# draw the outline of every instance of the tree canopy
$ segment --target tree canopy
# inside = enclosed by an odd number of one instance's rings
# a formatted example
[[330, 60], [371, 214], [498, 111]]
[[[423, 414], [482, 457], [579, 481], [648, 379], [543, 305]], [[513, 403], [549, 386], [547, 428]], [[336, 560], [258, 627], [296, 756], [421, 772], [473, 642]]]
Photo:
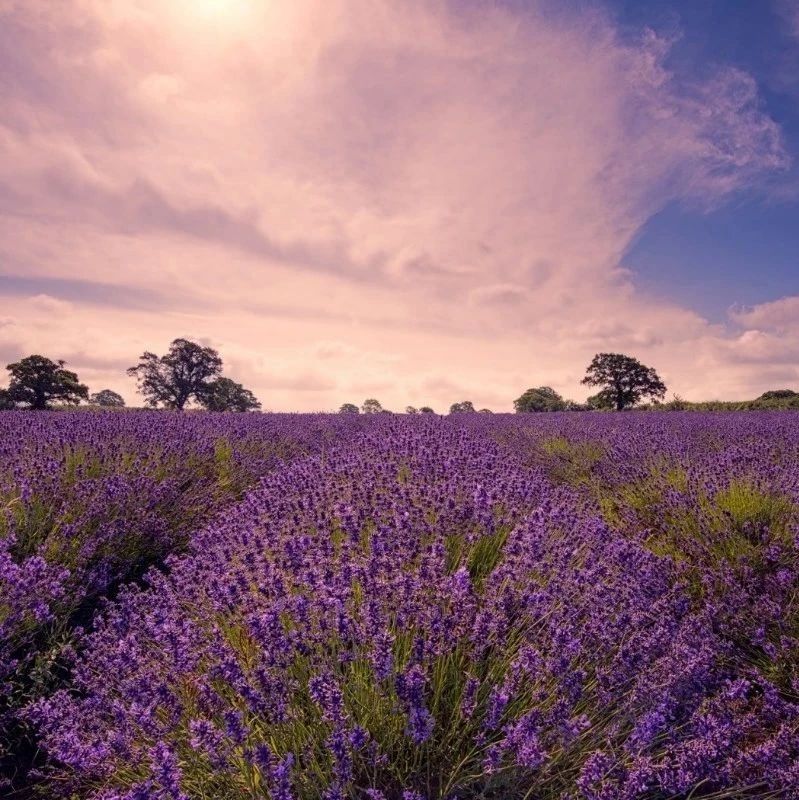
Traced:
[[383, 411], [382, 406], [378, 400], [374, 398], [367, 398], [363, 403], [361, 409], [364, 414], [370, 414], [379, 413]]
[[419, 412], [422, 413], [435, 413], [433, 409], [431, 407], [427, 406], [423, 406], [419, 408]]
[[645, 397], [649, 397], [662, 399], [666, 392], [666, 387], [654, 369], [646, 366], [636, 359], [627, 355], [612, 353], [598, 353], [592, 360], [581, 383], [592, 386], [601, 387], [600, 392], [588, 400], [595, 407], [609, 407], [621, 410], [633, 406]]
[[120, 408], [125, 406], [125, 402], [121, 395], [114, 391], [109, 389], [104, 389], [91, 395], [89, 400], [92, 404], [103, 407]]
[[551, 387], [543, 386], [536, 388], [530, 388], [514, 401], [514, 408], [517, 413], [541, 412], [564, 411], [567, 407], [567, 402]]
[[778, 389], [776, 390], [769, 390], [760, 395], [756, 400], [761, 401], [787, 399], [798, 396], [794, 390], [788, 389]]
[[459, 402], [453, 403], [450, 407], [449, 412], [450, 414], [459, 413], [469, 413], [476, 412], [472, 401], [466, 400]]
[[224, 377], [219, 377], [208, 383], [202, 393], [198, 398], [199, 402], [206, 410], [220, 412], [232, 411], [237, 412], [248, 412], [260, 409], [261, 405], [252, 392], [230, 378]]
[[63, 368], [66, 362], [62, 360], [55, 361], [40, 355], [31, 355], [17, 362], [7, 365], [6, 369], [10, 372], [9, 386], [5, 393], [5, 403], [37, 410], [44, 410], [54, 401], [76, 406], [82, 400], [88, 400], [88, 387], [80, 383], [77, 374]]
[[410, 415], [414, 415], [419, 413], [419, 409], [413, 406], [408, 405], [405, 409], [405, 413]]
[[350, 403], [345, 403], [341, 405], [338, 413], [345, 414], [359, 414], [359, 409], [357, 405]]
[[217, 351], [183, 338], [178, 338], [172, 342], [167, 353], [161, 357], [149, 351], [143, 353], [137, 365], [129, 368], [126, 373], [136, 378], [138, 390], [145, 398], [146, 403], [154, 408], [161, 404], [167, 408], [182, 410], [191, 399], [201, 403], [211, 390], [210, 383], [222, 373], [222, 361]]

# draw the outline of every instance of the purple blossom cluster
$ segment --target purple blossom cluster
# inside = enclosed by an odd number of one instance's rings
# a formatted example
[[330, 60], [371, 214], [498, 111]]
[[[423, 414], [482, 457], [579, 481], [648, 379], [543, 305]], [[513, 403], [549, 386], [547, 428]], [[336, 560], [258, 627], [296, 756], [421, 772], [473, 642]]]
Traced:
[[20, 772], [18, 708], [38, 693], [53, 686], [70, 655], [73, 628], [89, 623], [99, 601], [187, 545], [190, 533], [240, 497], [264, 475], [297, 456], [320, 452], [359, 423], [329, 416], [188, 414], [183, 415], [151, 412], [115, 413], [65, 412], [34, 414], [6, 411], [0, 426], [0, 774]]
[[50, 795], [104, 800], [228, 797], [398, 800], [492, 798], [587, 800], [748, 797], [799, 798], [798, 566], [797, 537], [799, 429], [795, 415], [550, 415], [512, 417], [463, 415], [447, 419], [377, 417], [339, 434], [335, 443], [270, 471], [237, 503], [196, 529], [186, 554], [168, 556], [165, 570], [150, 571], [146, 585], [127, 585], [80, 641], [69, 685], [27, 705], [26, 718], [38, 729], [49, 762], [44, 777]]

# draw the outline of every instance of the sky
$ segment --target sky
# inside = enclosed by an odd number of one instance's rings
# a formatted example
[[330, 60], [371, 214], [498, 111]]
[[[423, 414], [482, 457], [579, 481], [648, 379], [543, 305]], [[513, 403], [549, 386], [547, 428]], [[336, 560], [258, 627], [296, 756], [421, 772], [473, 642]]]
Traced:
[[165, 352], [172, 338], [189, 337], [220, 350], [227, 374], [253, 390], [268, 411], [323, 411], [374, 396], [390, 409], [428, 405], [441, 412], [460, 399], [504, 412], [527, 387], [547, 385], [578, 401], [588, 394], [579, 382], [594, 352], [625, 352], [656, 368], [672, 393], [693, 400], [751, 398], [770, 388], [799, 388], [799, 0], [403, 0], [0, 0], [0, 365], [34, 352], [64, 360], [93, 391], [111, 387], [133, 404], [142, 402], [125, 370], [145, 350]]

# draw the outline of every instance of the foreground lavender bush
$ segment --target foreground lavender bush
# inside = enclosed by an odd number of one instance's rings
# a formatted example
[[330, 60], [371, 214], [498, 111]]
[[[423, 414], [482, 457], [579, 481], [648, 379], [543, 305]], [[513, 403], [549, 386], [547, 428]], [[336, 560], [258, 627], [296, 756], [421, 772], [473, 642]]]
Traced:
[[73, 625], [89, 621], [99, 599], [185, 545], [189, 533], [272, 469], [298, 455], [320, 451], [348, 426], [331, 417], [299, 418], [288, 415], [183, 415], [160, 413], [40, 413], [5, 412], [0, 430], [0, 767], [13, 774], [20, 770], [25, 739], [16, 712], [20, 705], [57, 684], [63, 672], [58, 656], [65, 647], [68, 654]]
[[799, 714], [796, 651], [795, 423], [765, 421], [749, 442], [742, 442], [743, 422], [625, 415], [612, 421], [549, 419], [372, 420], [366, 433], [270, 475], [231, 512], [196, 533], [188, 556], [169, 558], [169, 573], [152, 572], [147, 589], [129, 588], [107, 610], [74, 664], [74, 685], [28, 707], [50, 758], [50, 794], [110, 800], [145, 798], [507, 798], [799, 797]]

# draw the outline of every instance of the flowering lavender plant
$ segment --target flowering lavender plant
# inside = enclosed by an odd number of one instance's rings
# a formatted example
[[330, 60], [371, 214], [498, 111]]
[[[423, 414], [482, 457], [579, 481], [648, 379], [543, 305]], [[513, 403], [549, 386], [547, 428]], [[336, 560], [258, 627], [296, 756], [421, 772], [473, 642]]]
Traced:
[[121, 584], [139, 579], [150, 566], [161, 564], [166, 556], [185, 548], [191, 532], [240, 497], [260, 477], [298, 455], [318, 452], [359, 423], [334, 417], [278, 415], [175, 414], [151, 412], [113, 413], [72, 412], [35, 414], [5, 412], [0, 430], [0, 774], [20, 775], [27, 756], [36, 752], [18, 712], [20, 706], [63, 682], [73, 653], [74, 630], [89, 623], [100, 601], [115, 592]]

